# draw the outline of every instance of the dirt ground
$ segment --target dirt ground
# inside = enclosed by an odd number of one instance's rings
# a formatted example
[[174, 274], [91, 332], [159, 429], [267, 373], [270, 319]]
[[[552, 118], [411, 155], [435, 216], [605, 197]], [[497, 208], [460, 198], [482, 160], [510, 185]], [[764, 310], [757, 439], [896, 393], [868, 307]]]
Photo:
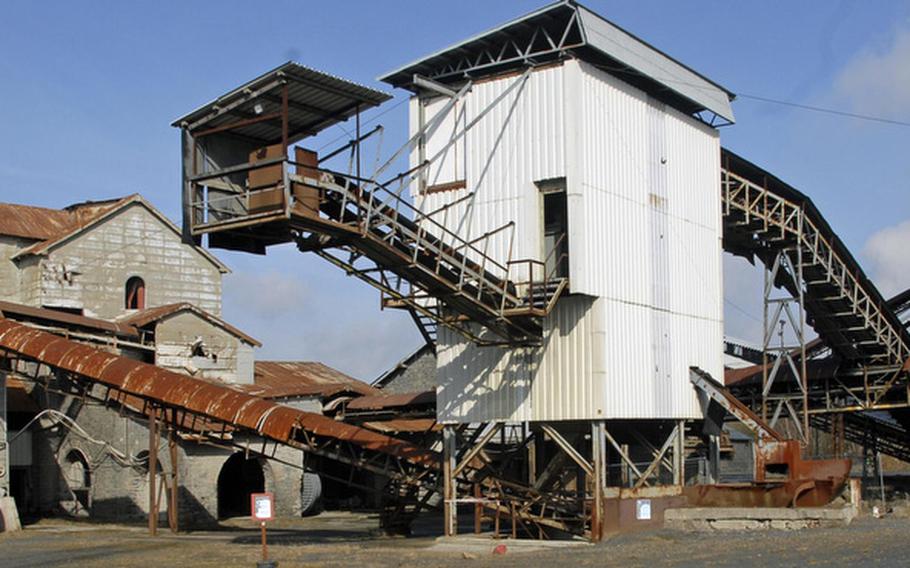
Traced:
[[[301, 566], [370, 566], [393, 567], [505, 566], [565, 568], [572, 566], [675, 567], [731, 566], [910, 566], [910, 518], [894, 516], [879, 519], [863, 516], [847, 527], [784, 532], [780, 531], [693, 533], [663, 531], [614, 537], [598, 545], [578, 544], [549, 548], [469, 537], [441, 541], [434, 535], [440, 526], [439, 519], [425, 518], [411, 538], [389, 538], [376, 535], [377, 520], [374, 516], [346, 513], [324, 513], [316, 517], [272, 522], [269, 529], [269, 552], [282, 568]], [[0, 535], [0, 567], [103, 566], [107, 567], [178, 566], [219, 567], [254, 566], [260, 555], [259, 532], [250, 521], [238, 519], [224, 524], [223, 530], [172, 535], [165, 528], [153, 539], [144, 527], [95, 524], [48, 520], [27, 526], [23, 532]], [[492, 555], [492, 548], [499, 543], [507, 545], [505, 555]]]

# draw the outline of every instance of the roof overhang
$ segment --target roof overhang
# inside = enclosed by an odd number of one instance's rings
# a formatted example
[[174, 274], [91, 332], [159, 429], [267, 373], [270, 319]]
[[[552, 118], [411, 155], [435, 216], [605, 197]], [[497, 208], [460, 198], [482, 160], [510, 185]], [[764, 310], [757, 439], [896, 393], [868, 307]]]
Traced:
[[707, 112], [729, 123], [734, 121], [731, 104], [734, 94], [573, 0], [562, 0], [463, 41], [390, 72], [379, 79], [394, 86], [417, 92], [414, 76], [423, 76], [441, 83], [455, 83], [469, 78], [474, 79], [520, 67], [541, 65], [567, 57], [576, 57], [593, 64], [687, 114], [696, 115]]
[[251, 119], [279, 114], [283, 104], [282, 91], [287, 86], [290, 140], [294, 141], [317, 133], [340, 122], [344, 122], [360, 111], [376, 106], [392, 98], [389, 94], [292, 62], [287, 62], [204, 105], [173, 122], [172, 126], [183, 128], [193, 133], [216, 130], [246, 120], [249, 124], [231, 128], [233, 133], [267, 144], [277, 143], [282, 140], [282, 123], [280, 117], [267, 121]]

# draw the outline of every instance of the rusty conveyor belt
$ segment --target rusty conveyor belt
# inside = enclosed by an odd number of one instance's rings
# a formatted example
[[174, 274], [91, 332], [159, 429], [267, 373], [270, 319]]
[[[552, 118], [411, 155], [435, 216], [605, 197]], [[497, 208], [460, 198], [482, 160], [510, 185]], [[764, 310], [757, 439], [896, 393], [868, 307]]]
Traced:
[[179, 374], [150, 364], [111, 354], [83, 344], [0, 317], [0, 348], [4, 357], [43, 364], [57, 371], [66, 373], [88, 385], [99, 385], [113, 391], [133, 396], [162, 408], [196, 416], [207, 421], [226, 425], [237, 431], [258, 435], [275, 442], [325, 454], [332, 458], [350, 462], [363, 461], [354, 457], [347, 460], [336, 449], [332, 443], [345, 443], [371, 454], [384, 454], [395, 461], [424, 469], [437, 469], [439, 461], [435, 453], [398, 439], [356, 426], [336, 421], [318, 414], [302, 411], [238, 391], [228, 386]]

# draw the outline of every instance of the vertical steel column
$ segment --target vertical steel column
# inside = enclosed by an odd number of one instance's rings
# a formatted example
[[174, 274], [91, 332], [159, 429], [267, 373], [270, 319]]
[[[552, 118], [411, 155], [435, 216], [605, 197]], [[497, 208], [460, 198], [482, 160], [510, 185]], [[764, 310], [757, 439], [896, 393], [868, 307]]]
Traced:
[[148, 525], [150, 534], [154, 537], [157, 533], [158, 517], [158, 501], [156, 497], [157, 483], [158, 441], [158, 410], [156, 406], [149, 404], [149, 439], [148, 454], [149, 496], [149, 512]]
[[457, 491], [454, 476], [457, 453], [456, 433], [452, 425], [445, 425], [443, 429], [443, 476], [444, 486], [443, 490], [444, 502], [444, 536], [454, 536], [457, 532]]
[[605, 424], [603, 420], [591, 422], [592, 454], [591, 458], [594, 472], [592, 483], [592, 489], [594, 493], [593, 505], [591, 513], [591, 540], [598, 543], [603, 537], [603, 500], [606, 483], [605, 473], [606, 469], [605, 459], [606, 453], [606, 447]]

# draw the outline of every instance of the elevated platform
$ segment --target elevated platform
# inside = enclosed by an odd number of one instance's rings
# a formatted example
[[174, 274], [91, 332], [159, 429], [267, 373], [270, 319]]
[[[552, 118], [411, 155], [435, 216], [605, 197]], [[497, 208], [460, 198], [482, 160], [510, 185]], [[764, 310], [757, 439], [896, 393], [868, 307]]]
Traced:
[[[542, 334], [541, 318], [548, 314], [567, 285], [566, 280], [547, 273], [547, 260], [492, 259], [486, 252], [490, 238], [510, 231], [514, 240], [514, 223], [474, 238], [454, 233], [436, 220], [448, 207], [428, 213], [415, 208], [403, 195], [408, 173], [384, 183], [377, 181], [381, 168], [368, 177], [360, 175], [359, 145], [374, 132], [360, 134], [359, 112], [389, 99], [387, 95], [289, 62], [175, 122], [184, 132], [184, 237], [198, 243], [206, 236], [209, 246], [263, 254], [269, 246], [294, 242], [302, 252], [313, 252], [382, 291], [384, 307], [405, 309], [411, 312], [429, 342], [435, 340], [435, 325], [445, 325], [479, 344], [524, 345], [540, 343]], [[322, 157], [293, 143], [352, 116], [357, 119], [355, 138], [341, 148]], [[350, 170], [345, 173], [324, 168], [322, 162], [349, 149], [351, 153]]]

